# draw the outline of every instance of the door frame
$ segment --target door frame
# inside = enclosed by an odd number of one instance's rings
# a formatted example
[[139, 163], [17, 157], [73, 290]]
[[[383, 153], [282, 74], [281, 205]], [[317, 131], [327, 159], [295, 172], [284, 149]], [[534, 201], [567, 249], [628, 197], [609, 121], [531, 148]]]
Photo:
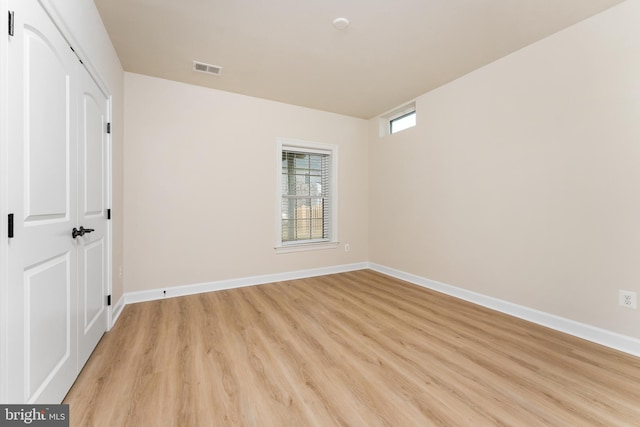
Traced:
[[[8, 177], [8, 151], [9, 145], [7, 128], [8, 112], [8, 102], [7, 97], [0, 97], [0, 242], [0, 299], [0, 403], [6, 403], [9, 395], [7, 381], [9, 368], [8, 363], [8, 333], [9, 329], [8, 314], [8, 259], [7, 216], [11, 212], [8, 205], [9, 184]], [[112, 115], [113, 97], [106, 82], [100, 75], [97, 69], [91, 62], [82, 44], [74, 35], [55, 5], [55, 0], [37, 0], [43, 8], [69, 45], [73, 47], [76, 54], [107, 100], [107, 121], [112, 123]], [[0, 0], [0, 93], [7, 93], [9, 85], [8, 78], [8, 22], [6, 18], [9, 7], [9, 0]], [[113, 153], [112, 134], [107, 134], [106, 185], [108, 208], [112, 208], [113, 168]], [[108, 246], [107, 255], [107, 294], [112, 295], [113, 266], [112, 221], [108, 220], [106, 226], [105, 238]], [[109, 331], [113, 325], [113, 305], [106, 307], [107, 311], [106, 330]]]

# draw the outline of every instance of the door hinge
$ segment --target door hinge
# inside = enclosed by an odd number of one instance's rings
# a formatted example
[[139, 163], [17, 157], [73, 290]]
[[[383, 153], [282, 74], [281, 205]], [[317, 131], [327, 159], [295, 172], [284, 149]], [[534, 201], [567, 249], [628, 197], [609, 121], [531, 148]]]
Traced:
[[107, 306], [111, 306], [111, 295], [108, 295], [107, 298]]
[[107, 123], [107, 128], [106, 126], [107, 132], [107, 134], [110, 134], [111, 132], [111, 123], [109, 123], [111, 122]]
[[69, 44], [70, 49], [75, 55], [77, 59], [78, 59], [80, 63], [84, 65], [83, 61], [80, 58], [73, 47], [70, 45]]
[[106, 213], [107, 215], [107, 220], [111, 220], [111, 209], [109, 209], [111, 208], [107, 209]]
[[14, 11], [8, 11], [8, 35], [10, 36], [14, 36]]
[[14, 214], [8, 214], [8, 238], [14, 238]]

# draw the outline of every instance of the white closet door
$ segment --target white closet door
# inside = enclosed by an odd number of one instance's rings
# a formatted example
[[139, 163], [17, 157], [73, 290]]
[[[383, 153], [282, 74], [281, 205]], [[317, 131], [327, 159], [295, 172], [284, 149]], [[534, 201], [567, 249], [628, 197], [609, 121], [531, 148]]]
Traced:
[[9, 370], [10, 379], [9, 398], [16, 402], [60, 402], [77, 376], [77, 241], [71, 237], [71, 231], [77, 223], [77, 161], [75, 76], [79, 62], [37, 1], [11, 1], [8, 6], [15, 11], [15, 32], [9, 43], [9, 148], [10, 152], [9, 191], [10, 210], [15, 213], [15, 236], [9, 243]]
[[107, 308], [106, 303], [108, 272], [108, 247], [106, 211], [108, 202], [107, 186], [108, 172], [108, 147], [107, 122], [108, 100], [85, 69], [80, 67], [78, 79], [79, 93], [78, 190], [78, 224], [91, 231], [78, 238], [79, 260], [78, 292], [79, 290], [78, 331], [79, 368], [82, 367], [106, 330], [107, 324]]

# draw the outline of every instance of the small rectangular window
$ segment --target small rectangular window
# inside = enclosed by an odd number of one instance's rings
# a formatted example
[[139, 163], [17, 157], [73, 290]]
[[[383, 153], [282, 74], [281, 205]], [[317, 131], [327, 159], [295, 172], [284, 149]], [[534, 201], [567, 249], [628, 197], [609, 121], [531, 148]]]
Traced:
[[383, 137], [394, 134], [412, 127], [416, 126], [417, 120], [417, 111], [415, 102], [411, 102], [393, 110], [381, 116], [380, 117], [380, 137]]
[[398, 117], [391, 119], [389, 123], [390, 125], [390, 135], [400, 131], [407, 129], [416, 125], [416, 110], [404, 114]]

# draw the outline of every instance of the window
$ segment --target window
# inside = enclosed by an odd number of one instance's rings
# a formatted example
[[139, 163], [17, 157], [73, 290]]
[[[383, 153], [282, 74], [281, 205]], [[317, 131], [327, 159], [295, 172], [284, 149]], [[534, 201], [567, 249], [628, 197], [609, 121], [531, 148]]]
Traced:
[[380, 137], [382, 137], [400, 132], [406, 129], [416, 126], [417, 114], [416, 105], [414, 101], [412, 103], [405, 105], [390, 112], [380, 117]]
[[276, 247], [279, 252], [310, 249], [337, 247], [336, 230], [336, 182], [337, 146], [290, 140], [279, 140], [278, 147], [279, 172], [278, 187], [279, 206], [278, 211], [278, 236]]
[[416, 125], [416, 114], [415, 110], [408, 113], [406, 113], [400, 116], [390, 120], [389, 124], [390, 126], [390, 135], [395, 133], [406, 129], [412, 127]]

